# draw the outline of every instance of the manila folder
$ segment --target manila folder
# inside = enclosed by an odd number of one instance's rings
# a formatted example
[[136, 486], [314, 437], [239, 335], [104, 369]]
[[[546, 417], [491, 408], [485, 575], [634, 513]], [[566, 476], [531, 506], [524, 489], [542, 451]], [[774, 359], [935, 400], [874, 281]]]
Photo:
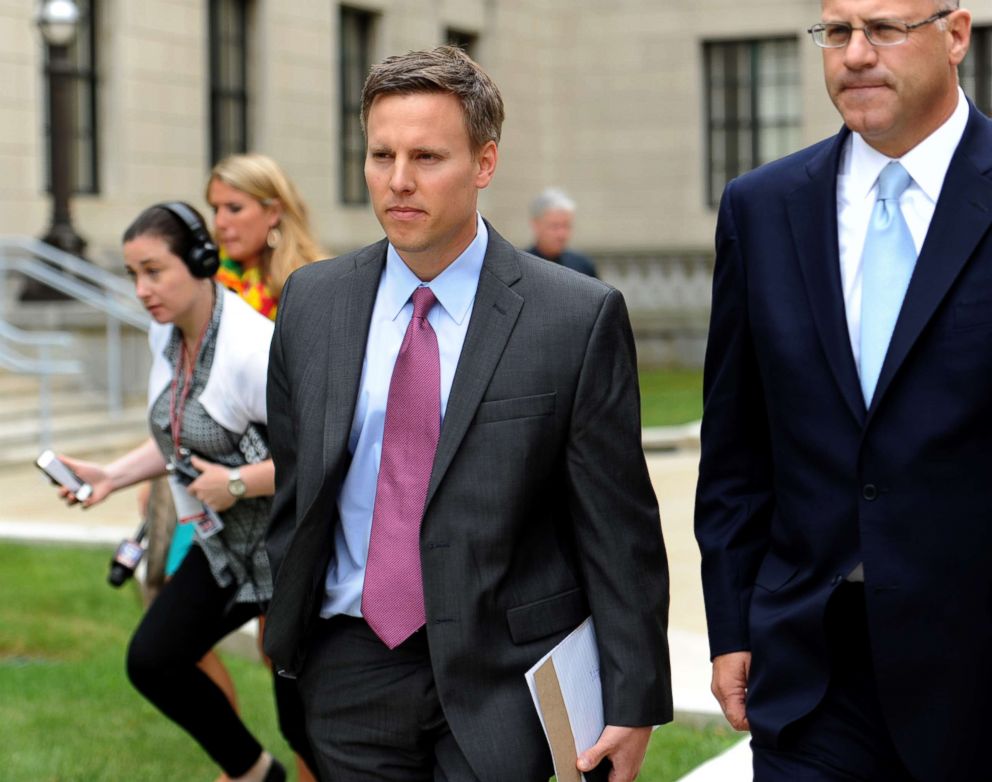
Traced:
[[581, 782], [583, 777], [576, 768], [578, 753], [594, 745], [603, 731], [604, 722], [598, 650], [592, 618], [589, 617], [531, 668], [526, 672], [525, 677], [550, 747], [558, 782]]

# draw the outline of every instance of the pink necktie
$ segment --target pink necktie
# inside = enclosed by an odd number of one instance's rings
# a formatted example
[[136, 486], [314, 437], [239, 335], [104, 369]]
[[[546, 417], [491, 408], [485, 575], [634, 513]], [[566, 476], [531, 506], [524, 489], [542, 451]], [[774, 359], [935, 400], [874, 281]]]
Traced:
[[426, 318], [436, 299], [429, 287], [418, 287], [412, 294], [414, 311], [394, 365], [387, 401], [382, 447], [362, 600], [362, 613], [367, 623], [391, 650], [425, 624], [426, 619], [421, 570], [419, 535], [429, 482], [440, 430], [440, 365], [437, 338]]

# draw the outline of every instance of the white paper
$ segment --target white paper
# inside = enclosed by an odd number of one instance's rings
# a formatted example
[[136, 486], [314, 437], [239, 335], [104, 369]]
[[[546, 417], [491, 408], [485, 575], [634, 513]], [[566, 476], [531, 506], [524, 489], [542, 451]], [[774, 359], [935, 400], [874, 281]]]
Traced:
[[[589, 617], [539, 661], [526, 672], [525, 677], [546, 736], [548, 732], [537, 695], [534, 674], [547, 660], [551, 659], [557, 676], [575, 743], [576, 755], [593, 746], [598, 740], [604, 728], [604, 721], [599, 658], [592, 618]], [[556, 775], [561, 772], [556, 767]]]

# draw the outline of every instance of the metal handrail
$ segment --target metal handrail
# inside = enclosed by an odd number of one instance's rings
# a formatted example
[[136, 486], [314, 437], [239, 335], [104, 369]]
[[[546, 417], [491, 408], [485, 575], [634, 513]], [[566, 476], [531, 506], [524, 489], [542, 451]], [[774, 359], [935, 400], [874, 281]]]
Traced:
[[31, 331], [26, 331], [0, 320], [0, 339], [17, 344], [33, 346], [67, 347], [72, 344], [73, 340], [72, 336], [65, 332]]
[[33, 256], [41, 257], [78, 278], [84, 279], [101, 288], [114, 291], [125, 299], [133, 299], [134, 292], [131, 284], [117, 276], [91, 263], [35, 238], [21, 235], [0, 236], [0, 248], [19, 249]]
[[134, 296], [133, 284], [95, 265], [29, 236], [0, 236], [0, 272], [16, 271], [40, 282], [103, 313], [109, 317], [144, 331], [149, 329], [150, 317]]
[[0, 253], [0, 271], [15, 271], [42, 282], [68, 296], [88, 305], [114, 319], [147, 331], [149, 319], [145, 310], [138, 305], [131, 291], [131, 301], [126, 303], [84, 282], [68, 277], [42, 262], [32, 258], [22, 258], [6, 259]]
[[63, 375], [80, 374], [84, 368], [83, 362], [73, 359], [53, 359], [45, 357], [29, 358], [12, 351], [0, 344], [0, 366], [4, 369], [22, 374], [35, 374], [43, 376], [56, 374]]
[[0, 337], [14, 336], [24, 344], [30, 344], [38, 349], [39, 357], [35, 359], [28, 358], [7, 349], [0, 343], [0, 367], [17, 373], [39, 375], [39, 410], [40, 416], [39, 439], [39, 449], [44, 450], [52, 446], [52, 375], [80, 374], [85, 367], [81, 361], [71, 359], [67, 360], [52, 359], [49, 354], [49, 348], [63, 346], [71, 342], [71, 336], [63, 333], [47, 332], [31, 336], [0, 320]]
[[[0, 277], [10, 272], [17, 272], [42, 283], [104, 314], [106, 321], [108, 410], [115, 418], [123, 412], [123, 381], [121, 324], [125, 323], [142, 331], [148, 331], [150, 318], [135, 298], [131, 283], [95, 265], [34, 238], [23, 236], [0, 236]], [[86, 368], [81, 362], [52, 360], [48, 354], [50, 347], [66, 346], [64, 340], [72, 340], [69, 334], [23, 332], [6, 323], [0, 330], [0, 340], [37, 347], [40, 356], [32, 360], [0, 348], [0, 365], [12, 371], [40, 375], [42, 385], [42, 441], [50, 435], [51, 412], [45, 402], [50, 396], [50, 377], [54, 374], [76, 374]], [[0, 294], [0, 307], [4, 297]]]

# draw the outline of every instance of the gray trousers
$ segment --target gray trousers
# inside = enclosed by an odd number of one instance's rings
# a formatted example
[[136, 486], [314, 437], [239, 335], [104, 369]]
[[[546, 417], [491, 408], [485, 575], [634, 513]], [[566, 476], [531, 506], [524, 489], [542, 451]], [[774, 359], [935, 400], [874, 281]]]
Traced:
[[298, 685], [305, 705], [307, 732], [316, 756], [321, 782], [480, 782], [452, 736], [437, 694], [424, 630], [419, 631], [394, 650], [389, 650], [362, 619], [339, 616], [319, 621]]

